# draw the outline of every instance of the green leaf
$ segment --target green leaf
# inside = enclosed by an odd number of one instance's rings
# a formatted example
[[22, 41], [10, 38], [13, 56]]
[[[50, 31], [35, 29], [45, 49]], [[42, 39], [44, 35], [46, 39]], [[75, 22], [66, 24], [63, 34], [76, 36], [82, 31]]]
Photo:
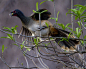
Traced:
[[77, 22], [80, 28], [81, 24], [80, 21]]
[[4, 52], [7, 47], [4, 47], [4, 45], [2, 45], [2, 54]]
[[17, 46], [19, 45], [15, 44], [13, 44]]
[[[86, 22], [86, 19], [84, 19], [84, 22]], [[86, 27], [86, 26], [85, 25], [85, 27]]]
[[6, 27], [2, 28], [6, 30], [4, 31], [12, 32], [10, 33], [16, 34], [17, 33], [17, 29], [15, 28], [19, 27], [17, 25], [14, 27], [10, 27], [12, 28]]
[[38, 1], [36, 4], [36, 9], [38, 12]]
[[25, 48], [23, 47], [25, 46], [21, 44], [20, 47], [21, 45], [21, 49]]
[[85, 34], [84, 39], [86, 39], [86, 35]]
[[47, 46], [51, 43], [46, 43], [45, 46]]
[[59, 10], [57, 14], [56, 22], [58, 22], [58, 20]]
[[69, 9], [76, 14], [77, 14], [77, 9]]
[[45, 10], [40, 13], [48, 12], [47, 11], [49, 10]]
[[85, 7], [83, 5], [77, 4], [73, 6], [80, 7]]
[[71, 36], [71, 33], [69, 33], [68, 38], [68, 40]]
[[67, 27], [72, 33], [73, 31], [73, 29], [69, 27]]
[[36, 45], [36, 38], [34, 38], [34, 42]]
[[64, 41], [68, 41], [69, 39], [64, 38], [62, 39], [58, 42], [59, 45], [59, 42]]
[[7, 37], [0, 37], [3, 38], [9, 38]]
[[24, 41], [21, 43], [24, 44], [26, 42]]
[[52, 19], [55, 20], [55, 18], [54, 17], [52, 17], [48, 19]]
[[48, 1], [52, 1], [53, 2], [55, 0], [46, 0]]
[[81, 40], [81, 42], [84, 46], [84, 41]]
[[67, 24], [66, 24], [65, 28], [66, 28], [70, 25], [72, 24], [69, 23]]
[[46, 1], [42, 1], [40, 4], [40, 5], [47, 1], [52, 1], [53, 2], [55, 0], [44, 0]]
[[77, 16], [75, 16], [75, 20], [76, 20], [80, 17]]
[[23, 66], [23, 63], [20, 64]]
[[38, 45], [39, 39], [39, 37], [35, 38], [34, 37], [34, 42], [37, 46]]
[[60, 23], [62, 24], [58, 24], [64, 31], [66, 29], [64, 25], [65, 24]]
[[49, 26], [47, 22], [45, 23], [48, 28], [49, 28]]
[[37, 44], [37, 40], [38, 39], [34, 38], [34, 42], [37, 46], [38, 42]]
[[76, 28], [76, 32], [75, 30], [74, 32], [78, 38], [81, 36], [82, 32], [81, 33], [82, 29]]
[[2, 54], [4, 51], [4, 45], [2, 45]]
[[86, 27], [86, 24], [83, 25]]
[[18, 26], [17, 24], [14, 28], [16, 29]]
[[4, 31], [12, 32], [12, 30], [10, 28], [6, 27], [2, 28], [6, 30]]
[[79, 30], [79, 28], [76, 28], [76, 33], [78, 36]]
[[10, 35], [10, 34], [6, 34], [9, 36], [6, 37], [10, 39], [13, 40], [13, 36]]
[[47, 1], [47, 0], [43, 1], [40, 3], [40, 5]]
[[25, 48], [29, 51], [31, 51], [31, 49], [29, 48]]
[[24, 40], [20, 46], [21, 46], [21, 49], [25, 48], [24, 47], [24, 45], [25, 41]]
[[37, 13], [35, 12], [37, 11], [33, 10], [34, 13]]

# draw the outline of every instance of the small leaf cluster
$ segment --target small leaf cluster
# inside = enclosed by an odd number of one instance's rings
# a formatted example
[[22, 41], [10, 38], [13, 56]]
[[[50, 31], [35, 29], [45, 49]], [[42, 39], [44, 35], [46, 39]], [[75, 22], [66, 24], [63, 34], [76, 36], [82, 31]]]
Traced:
[[21, 49], [26, 48], [26, 51], [23, 52], [26, 52], [32, 50], [30, 48], [25, 46], [25, 42], [24, 40], [20, 46], [21, 46]]
[[53, 2], [55, 0], [45, 0], [41, 2], [40, 5], [47, 1], [52, 1]]
[[37, 47], [38, 44], [40, 39], [39, 38], [39, 37], [35, 38], [34, 37], [34, 42]]
[[[77, 7], [74, 9], [70, 9], [67, 14], [73, 14], [75, 16], [75, 20], [79, 19], [80, 20], [84, 20], [82, 19], [86, 20], [86, 11], [85, 13], [86, 9], [86, 5], [82, 6], [84, 5], [80, 5], [78, 4], [73, 6]], [[73, 12], [70, 12], [71, 11]]]
[[[19, 27], [17, 25], [15, 27], [11, 27], [11, 28], [8, 27], [4, 27], [3, 29], [8, 32], [14, 34], [18, 33], [17, 32], [17, 29], [15, 28]], [[7, 33], [7, 37], [0, 37], [3, 38], [7, 38], [15, 41], [14, 37], [12, 36], [14, 35], [8, 34]]]
[[6, 27], [3, 28], [3, 29], [8, 32], [15, 34], [17, 33], [17, 29], [15, 28], [19, 27], [17, 25], [14, 27], [10, 27], [12, 28]]
[[58, 18], [59, 12], [58, 10], [57, 17], [56, 18], [52, 17], [48, 19], [52, 19], [56, 21], [57, 22], [58, 22]]
[[47, 12], [47, 10], [41, 11], [43, 12], [38, 12], [38, 1], [36, 4], [36, 10], [37, 11], [33, 10], [34, 13], [38, 13], [41, 14], [45, 12]]
[[75, 36], [78, 38], [80, 38], [80, 37], [82, 33], [82, 28], [81, 30], [78, 26], [76, 29], [76, 31], [74, 31]]
[[58, 24], [64, 31], [66, 28], [70, 28], [68, 26], [72, 24], [69, 23], [65, 25], [61, 23], [58, 23]]
[[7, 47], [4, 47], [4, 45], [2, 45], [2, 54], [4, 52]]

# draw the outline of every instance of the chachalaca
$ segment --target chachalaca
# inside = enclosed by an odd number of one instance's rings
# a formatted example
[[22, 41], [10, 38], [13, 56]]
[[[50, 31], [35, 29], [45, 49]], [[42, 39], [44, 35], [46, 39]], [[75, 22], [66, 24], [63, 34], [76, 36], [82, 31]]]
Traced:
[[[13, 11], [9, 14], [12, 16], [17, 16], [19, 19], [20, 17], [20, 19], [22, 22], [22, 28], [23, 30], [26, 29], [26, 31], [30, 31], [27, 33], [31, 32], [29, 33], [33, 36], [40, 36], [40, 31], [41, 33], [42, 38], [44, 36], [60, 37], [68, 37], [70, 33], [70, 32], [57, 28], [52, 25], [48, 20], [50, 17], [51, 13], [48, 11], [44, 12], [42, 11], [47, 10], [45, 9], [39, 9], [38, 12], [42, 12], [43, 12], [43, 13], [41, 13], [40, 17], [41, 23], [41, 28], [40, 26], [39, 17], [39, 13], [35, 13], [28, 17], [23, 14], [20, 10], [17, 9]], [[71, 35], [69, 39], [67, 41], [65, 40], [61, 41], [63, 40], [59, 38], [55, 38], [56, 43], [64, 50], [71, 51], [76, 51], [77, 47], [77, 46], [79, 43], [79, 41], [74, 39], [70, 39], [70, 38], [74, 38], [76, 37]], [[46, 26], [46, 22], [48, 25], [49, 26]]]

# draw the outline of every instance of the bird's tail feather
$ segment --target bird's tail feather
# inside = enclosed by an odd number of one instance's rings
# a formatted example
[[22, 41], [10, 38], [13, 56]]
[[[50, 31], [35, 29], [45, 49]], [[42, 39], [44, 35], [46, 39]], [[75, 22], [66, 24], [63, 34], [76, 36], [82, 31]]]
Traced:
[[[69, 51], [77, 51], [77, 45], [79, 44], [79, 40], [73, 39], [70, 38], [74, 38], [76, 37], [72, 35], [71, 34], [69, 39], [64, 39], [56, 38], [55, 40], [58, 45], [64, 50]], [[55, 28], [55, 32], [56, 32], [58, 33], [56, 34], [52, 33], [52, 30], [51, 32], [51, 36], [56, 37], [69, 37], [70, 32], [66, 31], [61, 29]], [[58, 31], [56, 31], [56, 30], [57, 30]], [[53, 30], [53, 32], [54, 32], [54, 31]]]

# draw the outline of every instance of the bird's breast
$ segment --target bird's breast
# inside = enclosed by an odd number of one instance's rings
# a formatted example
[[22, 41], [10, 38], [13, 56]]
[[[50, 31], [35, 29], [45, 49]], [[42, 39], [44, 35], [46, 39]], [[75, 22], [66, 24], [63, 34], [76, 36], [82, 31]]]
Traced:
[[39, 27], [39, 25], [37, 24], [33, 24], [28, 27], [31, 32], [35, 32]]
[[41, 28], [43, 26], [39, 27], [41, 26], [38, 24], [34, 24], [30, 26], [29, 29], [35, 36], [40, 36], [40, 31], [42, 36], [46, 36], [48, 34], [49, 30], [48, 28], [38, 29]]

